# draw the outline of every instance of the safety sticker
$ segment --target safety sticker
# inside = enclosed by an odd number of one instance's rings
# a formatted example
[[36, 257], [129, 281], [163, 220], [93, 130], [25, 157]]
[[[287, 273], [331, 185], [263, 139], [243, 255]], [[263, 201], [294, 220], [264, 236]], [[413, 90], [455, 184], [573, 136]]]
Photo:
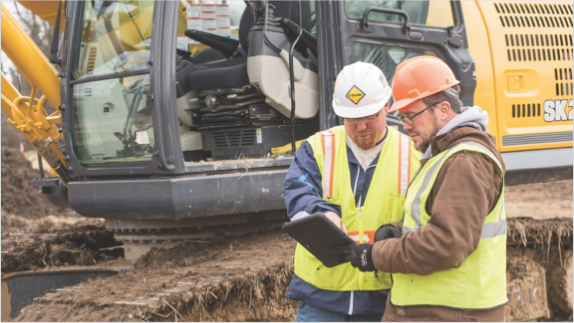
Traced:
[[149, 145], [150, 143], [150, 139], [146, 131], [139, 131], [141, 132], [136, 132], [136, 137], [134, 141], [138, 144], [141, 145]]
[[358, 104], [360, 101], [365, 95], [365, 93], [355, 86], [353, 86], [347, 94], [346, 97], [353, 102], [353, 103]]

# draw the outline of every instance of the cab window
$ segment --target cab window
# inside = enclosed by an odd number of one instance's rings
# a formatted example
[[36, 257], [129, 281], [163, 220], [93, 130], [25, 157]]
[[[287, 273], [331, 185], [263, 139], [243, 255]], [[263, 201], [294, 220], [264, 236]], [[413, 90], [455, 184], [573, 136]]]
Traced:
[[428, 55], [438, 57], [438, 55], [433, 51], [425, 48], [415, 47], [410, 48], [404, 46], [382, 45], [356, 42], [352, 42], [347, 47], [347, 53], [348, 65], [358, 61], [368, 62], [374, 64], [382, 70], [388, 81], [391, 85], [394, 78], [394, 74], [397, 66], [403, 61], [417, 56]]
[[[380, 0], [378, 1], [349, 1], [345, 2], [345, 10], [348, 17], [354, 19], [361, 19], [365, 10], [370, 7], [404, 10], [408, 14], [411, 24], [445, 28], [454, 25], [454, 21], [450, 1], [414, 1], [392, 0]], [[374, 12], [369, 15], [369, 19], [373, 21], [402, 22], [403, 18], [397, 15]]]
[[[191, 52], [191, 58], [210, 47], [198, 41], [188, 38], [184, 33], [186, 30], [193, 29], [237, 40], [239, 40], [239, 27], [242, 15], [246, 7], [245, 2], [236, 0], [228, 1], [224, 0], [210, 1], [211, 2], [191, 0], [193, 1], [181, 1], [180, 5], [178, 25], [178, 49]], [[225, 57], [216, 51], [210, 51], [211, 56], [215, 56], [208, 60], [226, 59]]]
[[145, 68], [150, 55], [151, 34], [153, 15], [154, 1], [87, 1], [84, 6], [83, 21], [83, 27], [81, 33], [81, 42], [73, 73], [76, 79], [88, 75], [101, 75]]
[[81, 39], [73, 46], [77, 46], [73, 63], [74, 68], [72, 81], [73, 139], [74, 150], [80, 164], [87, 168], [105, 165], [120, 165], [124, 163], [145, 163], [152, 159], [152, 154], [155, 141], [152, 120], [150, 93], [149, 61], [154, 7], [154, 1], [106, 1], [99, 0], [82, 2], [82, 28], [79, 32]]

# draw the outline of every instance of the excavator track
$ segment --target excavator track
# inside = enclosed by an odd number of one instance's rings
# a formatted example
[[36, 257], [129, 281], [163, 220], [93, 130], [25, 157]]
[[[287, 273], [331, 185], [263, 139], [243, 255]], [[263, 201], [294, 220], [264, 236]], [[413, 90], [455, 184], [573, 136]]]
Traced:
[[125, 257], [130, 260], [135, 261], [154, 246], [174, 246], [181, 243], [191, 241], [210, 242], [225, 237], [240, 236], [251, 233], [264, 232], [278, 228], [288, 220], [285, 211], [270, 211], [253, 214], [237, 214], [208, 218], [174, 220], [170, 219], [162, 220], [141, 220], [107, 219], [105, 223], [106, 228], [113, 233], [116, 240], [124, 244]]

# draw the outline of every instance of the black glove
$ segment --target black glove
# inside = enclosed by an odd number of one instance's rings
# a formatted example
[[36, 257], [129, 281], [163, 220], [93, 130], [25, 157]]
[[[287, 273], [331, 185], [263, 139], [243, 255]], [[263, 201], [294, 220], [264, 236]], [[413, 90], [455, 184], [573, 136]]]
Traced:
[[375, 271], [376, 269], [374, 266], [372, 258], [372, 250], [373, 244], [361, 244], [357, 245], [352, 245], [341, 247], [335, 248], [335, 251], [341, 261], [345, 262], [350, 261], [352, 266], [358, 268], [361, 272], [371, 271]]
[[382, 226], [375, 232], [374, 239], [375, 242], [381, 241], [390, 238], [400, 238], [402, 234], [397, 228], [392, 225], [388, 224], [386, 224]]

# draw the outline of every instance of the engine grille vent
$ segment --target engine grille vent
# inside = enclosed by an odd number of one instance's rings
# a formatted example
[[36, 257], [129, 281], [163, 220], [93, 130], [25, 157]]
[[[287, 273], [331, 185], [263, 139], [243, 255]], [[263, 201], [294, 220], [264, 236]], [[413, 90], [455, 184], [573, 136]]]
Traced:
[[540, 144], [552, 143], [569, 142], [573, 142], [573, 132], [568, 132], [549, 133], [543, 134], [534, 134], [522, 135], [502, 136], [502, 144], [504, 147], [513, 146], [527, 145]]
[[572, 60], [572, 51], [573, 43], [572, 34], [557, 34], [553, 35], [543, 34], [505, 34], [505, 41], [508, 48], [507, 51], [508, 61], [561, 61]]
[[544, 4], [526, 3], [504, 2], [494, 3], [495, 8], [499, 15], [500, 21], [503, 27], [516, 27], [557, 28], [573, 28], [573, 23], [572, 18], [573, 12], [572, 5], [560, 4]]
[[248, 129], [246, 130], [234, 130], [214, 132], [213, 136], [215, 143], [216, 148], [234, 147], [251, 146], [255, 144], [256, 140], [256, 129]]
[[512, 117], [515, 118], [533, 117], [537, 117], [541, 116], [541, 104], [537, 103], [539, 104], [513, 104], [512, 107]]
[[97, 54], [98, 48], [95, 46], [89, 48], [88, 60], [87, 61], [86, 73], [87, 75], [91, 75], [92, 74], [95, 67], [97, 56]]
[[567, 96], [572, 97], [574, 90], [573, 83], [573, 79], [572, 68], [554, 68], [556, 84], [556, 96]]

